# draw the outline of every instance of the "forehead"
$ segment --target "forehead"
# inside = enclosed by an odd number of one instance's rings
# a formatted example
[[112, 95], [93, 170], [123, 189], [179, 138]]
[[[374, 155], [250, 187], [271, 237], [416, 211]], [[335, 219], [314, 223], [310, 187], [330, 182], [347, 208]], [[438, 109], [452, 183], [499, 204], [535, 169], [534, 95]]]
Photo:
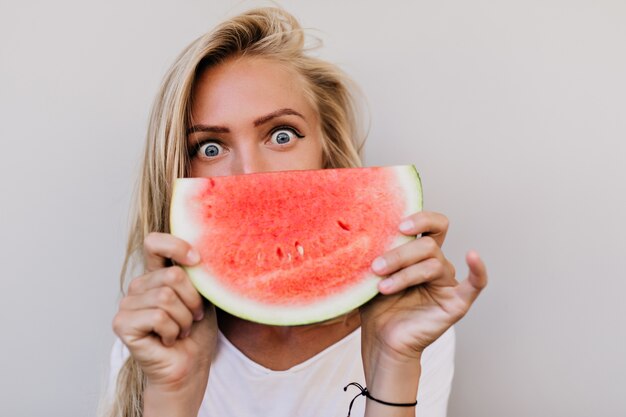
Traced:
[[203, 71], [197, 79], [192, 91], [192, 117], [194, 122], [213, 123], [231, 123], [257, 117], [282, 108], [291, 108], [317, 119], [317, 114], [309, 97], [307, 84], [302, 75], [289, 64], [265, 58], [249, 57], [240, 57], [235, 59], [231, 59]]

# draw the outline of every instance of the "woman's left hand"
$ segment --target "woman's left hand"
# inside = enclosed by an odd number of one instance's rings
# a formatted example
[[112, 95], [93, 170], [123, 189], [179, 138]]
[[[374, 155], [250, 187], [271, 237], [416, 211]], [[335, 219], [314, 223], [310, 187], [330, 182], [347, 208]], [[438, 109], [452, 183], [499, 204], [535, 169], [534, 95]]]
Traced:
[[389, 251], [375, 260], [372, 266], [373, 271], [384, 278], [379, 284], [380, 295], [361, 308], [361, 321], [363, 336], [362, 351], [367, 380], [371, 379], [382, 366], [385, 374], [392, 373], [394, 368], [402, 371], [403, 366], [414, 364], [419, 368], [419, 360], [424, 349], [464, 316], [487, 283], [486, 269], [478, 254], [472, 251], [465, 257], [469, 268], [469, 275], [462, 283], [456, 280], [454, 267], [445, 257], [441, 249], [448, 229], [448, 220], [444, 215], [431, 212], [419, 212], [407, 218], [400, 227], [402, 234], [422, 236]]

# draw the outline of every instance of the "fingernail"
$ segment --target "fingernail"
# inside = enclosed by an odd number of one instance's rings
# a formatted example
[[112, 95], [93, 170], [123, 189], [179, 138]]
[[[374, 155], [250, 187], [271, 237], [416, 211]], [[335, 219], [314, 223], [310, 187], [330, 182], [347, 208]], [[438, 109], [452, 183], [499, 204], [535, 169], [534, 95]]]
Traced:
[[204, 311], [200, 311], [200, 312], [195, 314], [194, 319], [196, 321], [201, 321], [204, 317]]
[[189, 336], [190, 334], [191, 329], [187, 329], [181, 333], [181, 339], [183, 339]]
[[384, 291], [387, 291], [392, 289], [394, 283], [392, 278], [388, 278], [380, 282], [380, 289]]
[[187, 257], [188, 261], [191, 263], [195, 264], [199, 262], [200, 262], [200, 255], [193, 249], [192, 249], [188, 252]]
[[381, 272], [386, 268], [387, 264], [384, 258], [380, 257], [378, 257], [373, 261], [372, 265], [372, 269], [376, 272]]
[[405, 220], [401, 222], [399, 226], [399, 230], [403, 232], [410, 232], [414, 227], [414, 222], [410, 220]]

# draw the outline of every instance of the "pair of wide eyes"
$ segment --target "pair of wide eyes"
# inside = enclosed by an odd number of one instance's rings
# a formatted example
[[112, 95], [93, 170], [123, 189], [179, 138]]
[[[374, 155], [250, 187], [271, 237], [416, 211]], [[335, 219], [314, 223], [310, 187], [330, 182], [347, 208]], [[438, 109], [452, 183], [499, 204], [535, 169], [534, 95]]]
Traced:
[[[280, 146], [287, 146], [297, 138], [301, 138], [304, 137], [291, 128], [280, 128], [272, 132], [269, 140], [272, 144]], [[219, 142], [213, 141], [207, 141], [199, 146], [197, 154], [206, 158], [214, 158], [219, 156], [224, 152], [224, 148]]]

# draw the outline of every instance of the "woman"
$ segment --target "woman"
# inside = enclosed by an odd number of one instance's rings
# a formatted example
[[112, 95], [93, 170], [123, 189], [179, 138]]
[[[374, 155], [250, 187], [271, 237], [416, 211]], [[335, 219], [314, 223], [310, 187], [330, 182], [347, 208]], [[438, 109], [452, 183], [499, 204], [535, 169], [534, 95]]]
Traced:
[[352, 415], [383, 416], [444, 416], [452, 373], [453, 333], [447, 330], [465, 314], [486, 283], [485, 267], [475, 252], [466, 256], [471, 275], [461, 283], [456, 282], [454, 268], [440, 250], [447, 232], [447, 220], [442, 214], [423, 212], [412, 215], [399, 226], [402, 233], [423, 236], [380, 256], [371, 269], [383, 278], [378, 289], [382, 294], [360, 309], [325, 323], [295, 327], [277, 327], [248, 322], [205, 305], [180, 265], [196, 265], [201, 258], [189, 244], [168, 234], [167, 221], [172, 182], [176, 177], [228, 175], [266, 171], [359, 166], [359, 158], [354, 107], [345, 76], [333, 65], [303, 54], [304, 35], [295, 18], [278, 8], [256, 9], [229, 20], [188, 46], [167, 74], [151, 116], [134, 225], [129, 241], [127, 260], [143, 248], [144, 273], [131, 282], [112, 324], [124, 347], [118, 343], [113, 355], [113, 374], [118, 374], [113, 416], [244, 416], [343, 415], [352, 397], [341, 389], [352, 381], [367, 386], [367, 399], [355, 402]]

